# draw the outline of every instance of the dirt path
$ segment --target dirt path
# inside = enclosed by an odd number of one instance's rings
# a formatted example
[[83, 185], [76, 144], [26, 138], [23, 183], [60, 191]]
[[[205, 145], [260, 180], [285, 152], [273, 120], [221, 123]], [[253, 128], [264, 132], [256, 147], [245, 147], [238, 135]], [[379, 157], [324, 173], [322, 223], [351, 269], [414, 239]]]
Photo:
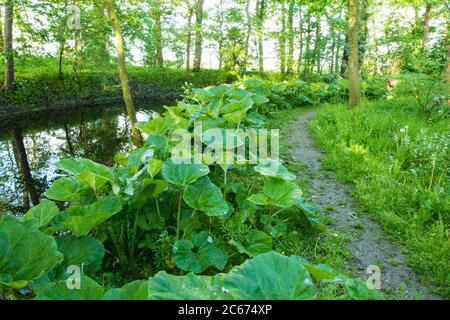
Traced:
[[308, 180], [311, 200], [316, 204], [322, 213], [332, 218], [336, 222], [330, 227], [337, 232], [350, 238], [349, 248], [354, 260], [349, 262], [356, 271], [356, 275], [364, 279], [369, 276], [366, 272], [369, 265], [378, 265], [381, 269], [381, 287], [400, 298], [417, 299], [439, 299], [417, 281], [417, 277], [407, 265], [407, 259], [401, 252], [401, 248], [396, 244], [388, 240], [381, 227], [375, 222], [369, 219], [367, 214], [358, 215], [354, 214], [361, 211], [348, 192], [351, 188], [340, 183], [333, 172], [325, 172], [321, 170], [321, 165], [323, 154], [315, 147], [313, 139], [308, 130], [308, 124], [315, 116], [314, 112], [299, 114], [292, 119], [288, 131], [283, 135], [290, 146], [290, 153], [292, 161], [305, 164], [307, 168], [299, 176]]

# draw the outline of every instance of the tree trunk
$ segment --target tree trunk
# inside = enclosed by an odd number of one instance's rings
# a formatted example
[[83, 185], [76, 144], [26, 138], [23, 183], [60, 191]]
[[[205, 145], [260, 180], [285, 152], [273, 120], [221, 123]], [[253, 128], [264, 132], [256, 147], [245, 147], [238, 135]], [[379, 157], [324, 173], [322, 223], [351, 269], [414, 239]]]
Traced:
[[294, 37], [295, 39], [293, 23], [294, 17], [295, 1], [293, 0], [289, 0], [288, 19], [288, 46], [287, 67], [287, 73], [289, 74], [293, 74], [294, 62]]
[[3, 18], [1, 7], [0, 8], [0, 50], [2, 53], [4, 49], [4, 45], [3, 28], [3, 21], [2, 16]]
[[[35, 187], [35, 184], [31, 174], [31, 170], [29, 164], [26, 151], [24, 144], [23, 137], [20, 131], [13, 128], [10, 132], [12, 138], [13, 144], [15, 151], [17, 163], [19, 170], [20, 178], [24, 186], [24, 192], [29, 194], [33, 206], [39, 205], [39, 195]], [[23, 199], [27, 199], [26, 195]]]
[[65, 41], [62, 40], [60, 43], [59, 55], [58, 72], [58, 78], [59, 80], [63, 80], [62, 66], [63, 64], [63, 57], [65, 46]]
[[307, 14], [307, 19], [306, 24], [307, 22], [306, 42], [305, 54], [304, 63], [304, 73], [306, 76], [309, 72], [310, 60], [311, 51], [310, 53], [311, 37], [311, 16], [308, 12]]
[[191, 53], [192, 33], [192, 25], [193, 9], [190, 5], [189, 7], [188, 10], [188, 15], [187, 34], [186, 55], [186, 72], [189, 73], [190, 71]]
[[81, 33], [81, 32], [78, 28], [75, 32], [75, 34], [74, 53], [75, 53], [72, 64], [72, 68], [74, 73], [76, 82], [79, 82], [80, 58], [82, 48]]
[[7, 92], [14, 90], [15, 83], [14, 82], [14, 63], [13, 40], [13, 0], [6, 0], [5, 4], [4, 25], [4, 48], [5, 64], [4, 77], [5, 75], [3, 90]]
[[120, 23], [112, 5], [111, 0], [104, 0], [104, 6], [107, 13], [116, 36], [116, 45], [119, 74], [122, 87], [123, 95], [129, 119], [131, 126], [133, 142], [135, 146], [139, 147], [143, 146], [143, 142], [142, 137], [135, 125], [137, 121], [136, 115], [133, 102], [128, 80], [128, 77], [126, 69], [124, 47], [123, 41], [123, 37], [120, 26]]
[[365, 55], [367, 51], [368, 28], [369, 13], [368, 10], [368, 0], [361, 0], [361, 12], [360, 16], [361, 20], [360, 25], [359, 51], [359, 62], [360, 70], [363, 65]]
[[315, 41], [314, 56], [317, 69], [317, 72], [320, 73], [321, 71], [321, 63], [320, 65], [321, 59], [321, 34], [320, 36], [321, 30], [321, 24], [320, 17], [318, 14], [316, 17], [316, 26]]
[[281, 30], [279, 38], [279, 53], [280, 67], [280, 71], [283, 75], [286, 71], [286, 15], [285, 0], [282, 1], [281, 14]]
[[336, 50], [334, 58], [335, 59], [334, 66], [334, 74], [336, 74], [337, 76], [339, 69], [339, 64], [340, 52], [341, 42], [341, 38], [339, 33], [337, 33], [336, 36], [337, 37], [336, 42]]
[[258, 0], [257, 5], [257, 31], [258, 53], [258, 62], [259, 72], [262, 73], [264, 72], [264, 52], [263, 37], [264, 31], [263, 24], [264, 26], [265, 8], [265, 0]]
[[348, 49], [349, 37], [347, 33], [345, 36], [343, 51], [341, 60], [341, 64], [340, 73], [342, 77], [345, 77], [346, 76], [348, 72], [347, 67], [348, 69], [349, 59], [349, 47]]
[[300, 79], [301, 73], [302, 62], [303, 54], [303, 24], [302, 7], [302, 1], [300, 1], [299, 4], [299, 51], [297, 69], [297, 74]]
[[193, 71], [195, 72], [199, 72], [201, 68], [202, 51], [203, 37], [202, 27], [203, 15], [203, 10], [204, 0], [197, 0], [196, 16], [195, 35], [196, 35], [195, 40], [195, 48], [194, 67]]
[[348, 67], [349, 93], [349, 107], [351, 108], [355, 107], [359, 105], [361, 100], [360, 85], [359, 65], [358, 56], [358, 45], [359, 23], [359, 0], [350, 0], [349, 17], [349, 32], [348, 53], [349, 51], [348, 60], [349, 60]]
[[429, 26], [430, 18], [431, 4], [427, 4], [424, 18], [423, 33], [422, 44], [425, 49], [428, 45], [429, 41], [429, 37], [430, 25]]
[[153, 36], [153, 40], [154, 54], [154, 59], [153, 64], [159, 67], [163, 67], [164, 63], [163, 52], [162, 27], [161, 16], [161, 9], [162, 3], [158, 0], [152, 10], [151, 14], [154, 24], [152, 31]]
[[249, 55], [249, 48], [251, 29], [251, 21], [250, 8], [250, 4], [251, 0], [247, 0], [246, 3], [245, 9], [246, 17], [246, 27], [245, 48], [245, 57], [243, 62], [243, 66], [242, 71], [244, 75], [247, 71], [247, 67]]

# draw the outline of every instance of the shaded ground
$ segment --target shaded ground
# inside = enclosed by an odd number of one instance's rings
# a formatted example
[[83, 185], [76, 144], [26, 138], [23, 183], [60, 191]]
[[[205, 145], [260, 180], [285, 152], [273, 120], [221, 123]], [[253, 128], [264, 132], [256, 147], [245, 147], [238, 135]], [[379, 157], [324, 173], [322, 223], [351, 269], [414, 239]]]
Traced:
[[362, 212], [349, 193], [351, 186], [346, 186], [339, 182], [333, 172], [326, 172], [321, 169], [323, 154], [315, 147], [313, 139], [308, 130], [308, 124], [315, 116], [315, 112], [309, 112], [296, 115], [291, 119], [288, 130], [283, 136], [290, 147], [290, 160], [305, 165], [305, 169], [300, 173], [300, 177], [309, 181], [310, 198], [317, 206], [323, 214], [333, 219], [334, 223], [330, 226], [335, 232], [350, 238], [349, 248], [353, 258], [350, 264], [360, 278], [366, 279], [371, 275], [367, 273], [367, 268], [371, 265], [378, 265], [381, 270], [381, 289], [399, 298], [418, 299], [440, 299], [426, 288], [418, 283], [417, 276], [407, 265], [407, 257], [403, 254], [400, 246], [388, 240], [381, 227], [375, 222], [369, 219], [367, 213]]

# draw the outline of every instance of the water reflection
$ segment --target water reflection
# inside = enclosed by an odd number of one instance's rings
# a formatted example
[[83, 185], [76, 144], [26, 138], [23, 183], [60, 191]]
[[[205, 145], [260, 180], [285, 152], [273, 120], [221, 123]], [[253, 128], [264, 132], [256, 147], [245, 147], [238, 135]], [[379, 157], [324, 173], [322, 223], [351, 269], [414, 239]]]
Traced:
[[[0, 139], [0, 212], [16, 213], [23, 212], [38, 201], [40, 196], [61, 173], [55, 168], [55, 163], [60, 159], [71, 156], [88, 158], [112, 166], [114, 154], [122, 152], [132, 147], [129, 123], [121, 107], [111, 107], [103, 110], [79, 110], [73, 114], [55, 115], [48, 115], [42, 114], [24, 121], [14, 121], [14, 125], [9, 124], [1, 128]], [[151, 108], [142, 108], [138, 113], [138, 121], [150, 120], [152, 111], [161, 107], [153, 107]]]

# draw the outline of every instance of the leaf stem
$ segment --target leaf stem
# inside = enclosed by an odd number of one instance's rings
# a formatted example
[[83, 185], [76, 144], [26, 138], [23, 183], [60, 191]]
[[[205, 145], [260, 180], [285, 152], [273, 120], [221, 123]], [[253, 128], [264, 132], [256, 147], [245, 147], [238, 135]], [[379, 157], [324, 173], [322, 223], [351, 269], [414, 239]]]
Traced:
[[176, 234], [176, 238], [179, 239], [179, 226], [181, 218], [181, 208], [182, 204], [183, 188], [184, 187], [180, 186], [179, 199], [178, 204], [177, 221]]

